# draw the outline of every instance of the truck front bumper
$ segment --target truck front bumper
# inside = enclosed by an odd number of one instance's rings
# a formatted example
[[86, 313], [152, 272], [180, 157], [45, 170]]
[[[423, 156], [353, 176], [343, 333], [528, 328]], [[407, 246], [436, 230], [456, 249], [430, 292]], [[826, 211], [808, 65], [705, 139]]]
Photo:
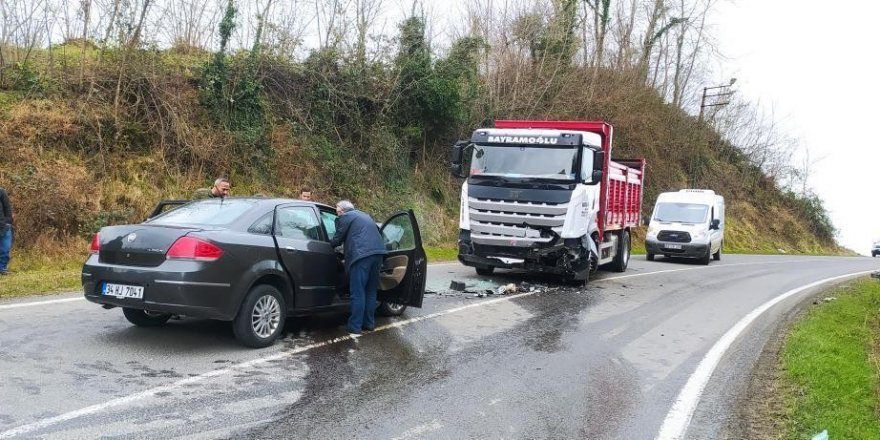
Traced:
[[542, 247], [533, 247], [495, 246], [475, 244], [471, 241], [469, 231], [462, 230], [459, 239], [459, 245], [458, 260], [465, 265], [478, 268], [493, 268], [517, 269], [535, 273], [543, 273], [569, 275], [580, 270], [579, 265], [589, 264], [586, 262], [580, 263], [569, 258], [570, 250], [577, 246], [578, 239], [564, 239], [550, 246]]
[[680, 243], [661, 241], [654, 239], [646, 239], [646, 252], [649, 254], [657, 254], [688, 258], [700, 258], [705, 257], [709, 249], [709, 243]]

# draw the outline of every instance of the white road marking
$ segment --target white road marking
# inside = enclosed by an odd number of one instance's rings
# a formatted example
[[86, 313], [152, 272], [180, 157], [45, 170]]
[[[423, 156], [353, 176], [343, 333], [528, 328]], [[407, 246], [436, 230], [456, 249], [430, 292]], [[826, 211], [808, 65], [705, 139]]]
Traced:
[[77, 301], [84, 300], [84, 297], [76, 297], [74, 298], [70, 298], [50, 300], [33, 302], [29, 302], [8, 304], [0, 304], [0, 310], [4, 310], [11, 309], [27, 307], [47, 305], [52, 304], [72, 302]]
[[422, 437], [424, 434], [441, 429], [443, 426], [439, 421], [435, 419], [428, 423], [414, 427], [408, 430], [397, 437], [393, 437], [393, 440], [402, 440], [415, 437]]
[[788, 298], [804, 291], [826, 283], [867, 274], [873, 271], [862, 271], [824, 279], [788, 291], [766, 302], [741, 319], [718, 340], [700, 362], [696, 369], [678, 395], [666, 417], [655, 440], [677, 440], [683, 438], [703, 392], [715, 368], [726, 351], [742, 332], [758, 317], [773, 306]]
[[[8, 438], [28, 433], [80, 417], [94, 414], [153, 396], [161, 392], [168, 392], [184, 386], [200, 382], [209, 378], [226, 375], [234, 371], [247, 370], [256, 366], [285, 358], [317, 348], [355, 339], [347, 335], [296, 348], [269, 356], [240, 363], [221, 369], [211, 371], [137, 393], [104, 402], [20, 426], [0, 433], [0, 439]], [[374, 332], [397, 328], [473, 308], [480, 307], [533, 295], [541, 291], [531, 291], [483, 301], [387, 324], [376, 328]], [[767, 262], [757, 262], [753, 263], [742, 263], [667, 270], [613, 277], [595, 281], [607, 281], [647, 275], [739, 265], [770, 264]], [[807, 286], [805, 288], [831, 280], [856, 275], [851, 274], [824, 280]], [[80, 298], [69, 298], [69, 299], [45, 301], [40, 303], [47, 303], [61, 301], [73, 301]], [[871, 273], [869, 271], [856, 273], [859, 274]], [[10, 305], [24, 307], [18, 303]], [[33, 305], [37, 303], [21, 303]]]

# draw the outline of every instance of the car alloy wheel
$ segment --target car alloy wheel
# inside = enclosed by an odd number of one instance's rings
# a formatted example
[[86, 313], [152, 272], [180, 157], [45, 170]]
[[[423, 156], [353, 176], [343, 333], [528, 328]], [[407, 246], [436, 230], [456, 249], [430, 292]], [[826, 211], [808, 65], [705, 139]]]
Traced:
[[274, 334], [280, 324], [281, 309], [280, 305], [275, 297], [270, 295], [265, 295], [258, 299], [252, 310], [251, 318], [252, 328], [255, 334], [261, 338], [267, 338]]

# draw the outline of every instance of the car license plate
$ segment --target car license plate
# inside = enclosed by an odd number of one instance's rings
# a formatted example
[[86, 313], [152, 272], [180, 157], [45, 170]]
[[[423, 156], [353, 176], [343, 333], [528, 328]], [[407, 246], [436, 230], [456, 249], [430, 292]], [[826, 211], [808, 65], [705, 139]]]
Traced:
[[667, 249], [682, 249], [682, 245], [678, 244], [667, 244], [663, 246]]
[[102, 290], [102, 295], [113, 296], [119, 298], [126, 298], [143, 299], [143, 292], [144, 288], [141, 286], [123, 285], [121, 284], [105, 283]]

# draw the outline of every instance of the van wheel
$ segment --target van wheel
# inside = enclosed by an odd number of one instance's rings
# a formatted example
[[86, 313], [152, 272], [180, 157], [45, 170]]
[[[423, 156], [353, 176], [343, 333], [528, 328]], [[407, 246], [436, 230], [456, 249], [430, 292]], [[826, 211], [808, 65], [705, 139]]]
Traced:
[[722, 251], [720, 246], [718, 250], [718, 251], [713, 254], [712, 256], [713, 260], [718, 261], [722, 260], [721, 259], [721, 255]]
[[618, 242], [618, 246], [617, 253], [611, 265], [612, 270], [619, 272], [625, 272], [626, 268], [627, 268], [630, 255], [630, 235], [628, 231], [623, 231]]
[[493, 266], [488, 266], [484, 267], [477, 267], [475, 272], [479, 275], [484, 276], [488, 276], [493, 274], [495, 267]]
[[394, 303], [388, 302], [381, 302], [377, 311], [380, 315], [385, 316], [400, 316], [407, 309], [407, 305], [403, 304]]
[[654, 261], [655, 259], [655, 254], [651, 253], [647, 253], [646, 255], [646, 259], [649, 261]]
[[711, 248], [708, 248], [704, 256], [698, 259], [699, 264], [706, 265], [710, 263], [712, 255], [711, 254]]
[[154, 312], [131, 308], [123, 308], [123, 314], [130, 323], [140, 327], [157, 327], [163, 325], [171, 318], [171, 314]]
[[247, 295], [233, 323], [233, 329], [237, 340], [244, 345], [253, 348], [261, 348], [271, 345], [280, 335], [283, 329], [286, 318], [286, 309], [283, 297], [275, 287], [268, 285], [256, 285]]

